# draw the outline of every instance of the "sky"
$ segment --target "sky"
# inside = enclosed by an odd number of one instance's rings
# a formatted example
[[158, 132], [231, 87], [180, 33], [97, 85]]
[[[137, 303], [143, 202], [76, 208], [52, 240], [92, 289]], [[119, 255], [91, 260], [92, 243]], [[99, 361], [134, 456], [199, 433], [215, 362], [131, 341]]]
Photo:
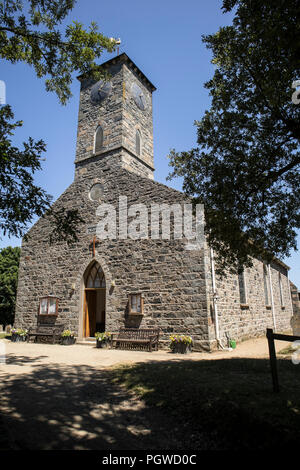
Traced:
[[[141, 0], [115, 0], [111, 2], [96, 0], [78, 0], [74, 8], [63, 23], [67, 24], [76, 19], [87, 27], [92, 21], [96, 22], [104, 35], [121, 39], [120, 53], [125, 52], [157, 88], [153, 95], [154, 155], [155, 180], [177, 189], [181, 189], [181, 180], [165, 181], [169, 171], [167, 155], [173, 147], [178, 151], [188, 150], [196, 146], [196, 128], [194, 121], [199, 120], [210, 106], [210, 98], [203, 84], [213, 76], [214, 67], [211, 63], [212, 55], [202, 41], [202, 35], [213, 34], [222, 26], [231, 24], [232, 14], [223, 14], [221, 8], [222, 0], [188, 0], [184, 2], [176, 0], [154, 0], [150, 2]], [[55, 94], [46, 92], [43, 80], [36, 77], [33, 69], [23, 63], [15, 64], [0, 60], [0, 79], [6, 83], [6, 102], [12, 106], [16, 119], [24, 122], [23, 127], [17, 130], [14, 140], [14, 145], [20, 145], [31, 136], [36, 140], [43, 139], [47, 144], [47, 150], [43, 164], [43, 170], [36, 175], [35, 181], [56, 199], [73, 182], [79, 98], [79, 83], [75, 78], [71, 87], [73, 96], [64, 107], [60, 104]], [[298, 252], [293, 252], [290, 257], [282, 260], [291, 267], [290, 279], [300, 287], [300, 256]], [[10, 245], [18, 246], [22, 243], [19, 239], [1, 236], [0, 248]], [[105, 53], [99, 61], [101, 63], [117, 55]]]

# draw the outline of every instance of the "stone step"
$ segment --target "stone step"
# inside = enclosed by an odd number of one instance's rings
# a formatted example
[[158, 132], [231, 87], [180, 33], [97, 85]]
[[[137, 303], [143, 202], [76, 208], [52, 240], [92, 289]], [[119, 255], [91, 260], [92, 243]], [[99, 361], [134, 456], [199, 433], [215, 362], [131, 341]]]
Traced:
[[88, 346], [96, 346], [96, 338], [92, 337], [87, 337], [89, 338], [84, 338], [79, 340], [79, 339], [76, 340], [76, 344]]

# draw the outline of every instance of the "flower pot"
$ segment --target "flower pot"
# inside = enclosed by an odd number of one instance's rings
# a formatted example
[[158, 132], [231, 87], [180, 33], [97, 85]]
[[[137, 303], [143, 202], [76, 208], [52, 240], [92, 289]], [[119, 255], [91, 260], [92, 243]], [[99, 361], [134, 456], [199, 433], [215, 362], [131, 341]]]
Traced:
[[174, 353], [187, 354], [192, 352], [192, 349], [190, 344], [182, 343], [175, 343], [172, 347], [172, 352]]
[[109, 348], [110, 346], [110, 341], [103, 341], [97, 340], [96, 343], [96, 347], [99, 348]]
[[71, 336], [66, 336], [61, 338], [61, 344], [64, 345], [73, 345], [75, 342], [75, 337]]
[[28, 336], [22, 336], [18, 334], [14, 333], [11, 336], [11, 341], [14, 342], [25, 342], [27, 337]]

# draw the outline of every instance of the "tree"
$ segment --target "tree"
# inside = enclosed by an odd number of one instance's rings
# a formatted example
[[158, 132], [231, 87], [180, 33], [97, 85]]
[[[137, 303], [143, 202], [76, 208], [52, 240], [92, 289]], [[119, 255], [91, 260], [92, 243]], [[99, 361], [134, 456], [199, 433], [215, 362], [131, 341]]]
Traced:
[[14, 318], [16, 296], [19, 264], [20, 252], [21, 251], [19, 247], [12, 248], [10, 246], [1, 250], [0, 251], [0, 324], [4, 325], [13, 324]]
[[[107, 79], [107, 74], [99, 71], [95, 61], [105, 51], [112, 52], [117, 42], [106, 37], [99, 32], [96, 23], [91, 23], [89, 30], [85, 30], [80, 22], [74, 22], [65, 28], [60, 25], [75, 5], [75, 0], [31, 0], [23, 2], [19, 0], [7, 0], [0, 3], [0, 57], [13, 63], [23, 62], [33, 67], [37, 76], [45, 79], [46, 90], [55, 92], [62, 104], [66, 104], [71, 95], [70, 87], [74, 71], [81, 74], [88, 73], [97, 78]], [[35, 141], [30, 137], [23, 145], [23, 150], [12, 146], [11, 138], [16, 128], [22, 126], [22, 121], [13, 122], [14, 115], [10, 106], [6, 105], [0, 108], [0, 227], [4, 234], [22, 236], [34, 216], [51, 215], [53, 220], [59, 223], [54, 226], [53, 238], [66, 240], [70, 242], [77, 239], [76, 226], [82, 221], [76, 210], [63, 211], [57, 214], [50, 208], [51, 198], [44, 190], [34, 184], [34, 173], [41, 169], [41, 156], [46, 150], [46, 145], [43, 140]]]
[[235, 11], [232, 25], [220, 28], [217, 33], [203, 37], [203, 41], [213, 54], [212, 62], [216, 68], [213, 78], [205, 84], [212, 99], [211, 106], [200, 121], [196, 121], [198, 147], [189, 151], [177, 152], [173, 149], [170, 154], [170, 164], [172, 168], [169, 178], [183, 176], [183, 190], [193, 198], [195, 203], [204, 203], [206, 220], [205, 230], [209, 243], [217, 253], [218, 271], [224, 273], [226, 269], [237, 273], [244, 266], [252, 266], [251, 257], [259, 257], [269, 260], [274, 256], [287, 256], [292, 249], [296, 249], [296, 231], [300, 226], [299, 205], [300, 201], [299, 182], [300, 106], [292, 102], [293, 82], [300, 78], [300, 25], [298, 19], [300, 15], [300, 4], [298, 0], [223, 0], [223, 12]]

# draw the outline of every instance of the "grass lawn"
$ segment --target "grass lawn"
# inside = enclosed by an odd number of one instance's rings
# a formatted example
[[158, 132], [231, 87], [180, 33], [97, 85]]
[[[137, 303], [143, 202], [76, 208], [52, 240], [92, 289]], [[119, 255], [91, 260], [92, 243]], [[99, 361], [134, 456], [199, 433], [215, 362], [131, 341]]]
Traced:
[[7, 338], [11, 336], [11, 335], [4, 332], [1, 332], [0, 335], [0, 339], [3, 339], [7, 337]]
[[279, 382], [281, 389], [279, 394], [273, 394], [269, 362], [265, 359], [232, 359], [144, 363], [118, 366], [113, 369], [113, 380], [135, 393], [149, 405], [160, 409], [163, 416], [171, 422], [170, 433], [177, 433], [183, 449], [251, 449], [282, 448], [298, 445], [300, 441], [300, 365], [296, 366], [283, 357], [278, 359]]
[[291, 355], [297, 351], [297, 354], [300, 348], [299, 347], [295, 348], [294, 346], [290, 345], [289, 346], [280, 350], [277, 354], [282, 355], [284, 355], [293, 356]]

